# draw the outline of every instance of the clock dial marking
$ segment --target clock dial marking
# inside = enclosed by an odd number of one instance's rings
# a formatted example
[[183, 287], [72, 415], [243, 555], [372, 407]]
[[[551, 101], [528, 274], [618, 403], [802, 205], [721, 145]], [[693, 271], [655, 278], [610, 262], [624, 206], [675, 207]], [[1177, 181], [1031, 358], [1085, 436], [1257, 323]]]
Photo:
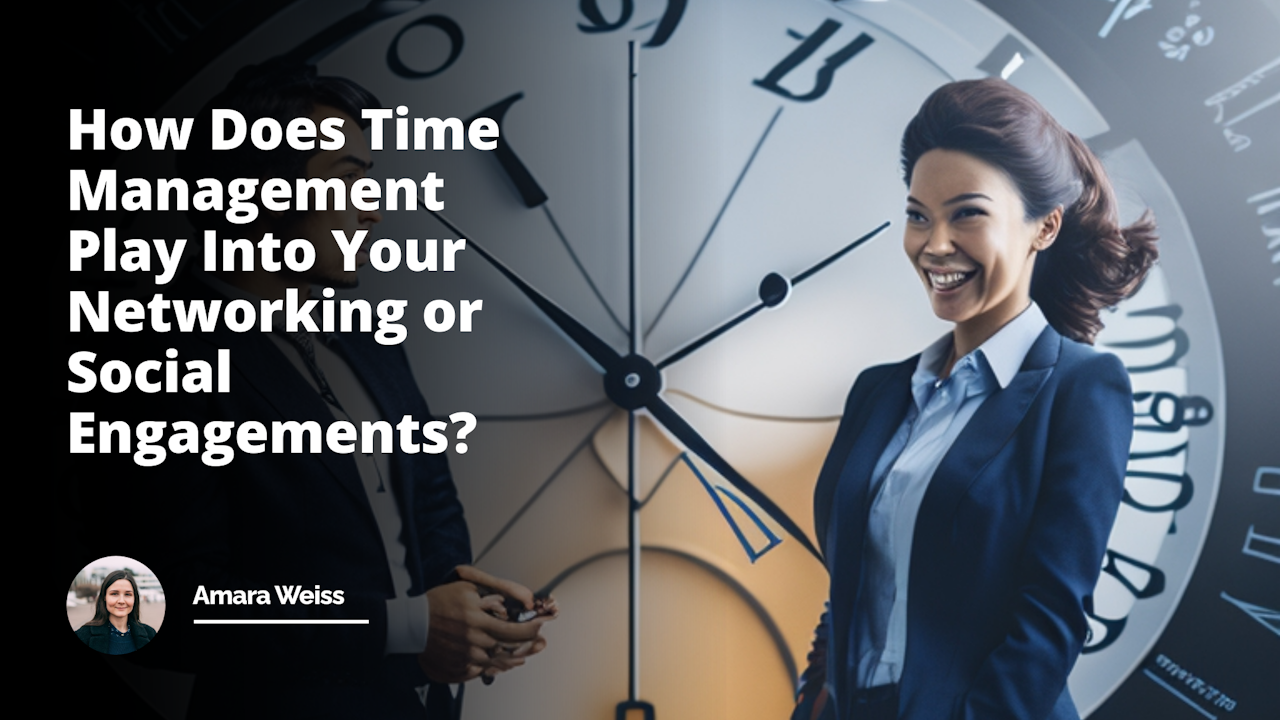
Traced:
[[1141, 0], [1130, 8], [1132, 0], [1120, 0], [1098, 33], [1098, 37], [1106, 39], [1119, 20], [1129, 20], [1141, 12], [1152, 8], [1151, 0]]
[[[1102, 572], [1120, 582], [1135, 598], [1142, 599], [1152, 597], [1163, 592], [1165, 585], [1165, 574], [1156, 567], [1108, 548], [1105, 554]], [[1126, 568], [1132, 568], [1136, 573], [1131, 570], [1126, 573]]]
[[[406, 24], [396, 35], [388, 46], [386, 60], [389, 69], [398, 76], [410, 79], [424, 79], [433, 77], [445, 71], [457, 61], [463, 49], [464, 37], [460, 26], [450, 18], [440, 15], [429, 15]], [[400, 39], [409, 31], [420, 26], [434, 27], [443, 32], [449, 41], [449, 54], [441, 64], [431, 70], [417, 70], [410, 67], [402, 60], [399, 50]]]
[[[1280, 496], [1280, 487], [1273, 483], [1280, 483], [1280, 468], [1274, 467], [1258, 467], [1255, 473], [1253, 488], [1254, 492], [1259, 494], [1274, 495]], [[1273, 478], [1272, 483], [1274, 484], [1269, 484], [1263, 480], [1268, 477]]]
[[651, 415], [691, 451], [702, 459], [777, 522], [821, 563], [822, 555], [805, 534], [774, 502], [743, 477], [706, 442], [688, 422], [660, 397], [655, 397], [647, 408]]
[[[1259, 203], [1256, 214], [1263, 217], [1280, 209], [1280, 187], [1255, 194], [1247, 198], [1248, 204]], [[1280, 225], [1272, 226], [1264, 222], [1261, 226], [1262, 234], [1267, 241], [1266, 250], [1271, 253], [1269, 262], [1273, 265], [1280, 265]], [[1272, 280], [1273, 286], [1280, 287], [1280, 275]]]
[[[1252, 143], [1252, 139], [1248, 136], [1232, 131], [1231, 126], [1280, 100], [1280, 93], [1276, 93], [1244, 110], [1235, 110], [1232, 118], [1224, 122], [1226, 107], [1233, 99], [1246, 95], [1250, 96], [1242, 102], [1258, 99], [1254, 89], [1268, 83], [1269, 88], [1264, 88], [1263, 93], [1275, 89], [1275, 77], [1280, 77], [1280, 57], [1276, 57], [1239, 81], [1207, 98], [1203, 105], [1217, 109], [1213, 123], [1222, 126], [1224, 137], [1235, 152], [1240, 152], [1248, 148]], [[1271, 82], [1265, 83], [1269, 77]]]
[[[1128, 366], [1128, 370], [1131, 374], [1149, 372], [1175, 367], [1179, 359], [1185, 356], [1190, 349], [1190, 342], [1186, 332], [1176, 324], [1168, 334], [1147, 339], [1128, 341], [1117, 341], [1108, 343], [1109, 347], [1125, 349], [1130, 348], [1154, 348], [1168, 342], [1173, 342], [1173, 348], [1167, 357], [1156, 364]], [[1175, 321], [1181, 317], [1182, 309], [1178, 304], [1131, 312], [1131, 317], [1152, 316], [1165, 317]]]
[[1238, 608], [1251, 618], [1276, 635], [1280, 637], [1280, 611], [1243, 601], [1233, 597], [1224, 591], [1220, 593], [1220, 597]]
[[578, 27], [582, 31], [588, 33], [610, 32], [619, 29], [629, 21], [634, 9], [633, 0], [622, 0], [621, 12], [617, 21], [611, 22], [607, 21], [600, 10], [598, 4], [595, 0], [580, 0], [580, 10], [590, 23], [589, 25], [579, 23]]
[[1276, 564], [1280, 564], [1280, 537], [1272, 537], [1255, 532], [1254, 526], [1250, 525], [1247, 532], [1243, 548], [1241, 552], [1246, 555], [1258, 558]]
[[825, 59], [823, 66], [818, 70], [813, 89], [798, 95], [778, 84], [789, 72], [802, 63], [843, 26], [839, 21], [826, 19], [813, 34], [809, 36], [761, 79], [754, 80], [753, 84], [788, 99], [806, 103], [821, 98], [830, 88], [836, 70], [874, 42], [874, 38], [862, 32], [852, 41]]
[[[752, 563], [779, 544], [782, 540], [762, 522], [751, 508], [735, 495], [721, 486], [713, 487], [704, 475], [689, 458], [687, 453], [683, 453], [677, 458], [688, 467], [714, 502]], [[721, 498], [721, 494], [733, 501], [764, 536], [767, 542], [763, 548], [756, 550], [750, 543]]]
[[507, 138], [507, 134], [502, 128], [506, 113], [513, 104], [524, 97], [523, 92], [517, 92], [483, 109], [467, 121], [469, 124], [478, 118], [490, 118], [499, 125], [499, 135], [496, 148], [491, 151], [514, 186], [527, 208], [533, 208], [543, 204], [548, 200], [548, 196], [534, 178], [531, 173], [511, 148]]
[[[1174, 499], [1163, 504], [1147, 504], [1136, 499], [1127, 482], [1122, 501], [1127, 504], [1140, 510], [1154, 513], [1180, 510], [1189, 504], [1194, 494], [1194, 485], [1189, 475], [1185, 473], [1178, 475], [1168, 473], [1141, 471], [1130, 469], [1126, 471], [1126, 480], [1135, 478], [1174, 483], [1178, 486], [1178, 494]], [[1180, 449], [1185, 449], [1185, 443]]]
[[[585, 33], [603, 33], [619, 30], [631, 19], [634, 9], [634, 0], [623, 0], [619, 18], [614, 22], [607, 21], [599, 8], [597, 0], [580, 0], [579, 8], [590, 24], [579, 23], [578, 28]], [[657, 26], [651, 38], [645, 42], [644, 47], [660, 47], [671, 37], [680, 21], [688, 0], [667, 0], [665, 9], [661, 17], [656, 21], [646, 22], [635, 29], [645, 29], [656, 22]]]

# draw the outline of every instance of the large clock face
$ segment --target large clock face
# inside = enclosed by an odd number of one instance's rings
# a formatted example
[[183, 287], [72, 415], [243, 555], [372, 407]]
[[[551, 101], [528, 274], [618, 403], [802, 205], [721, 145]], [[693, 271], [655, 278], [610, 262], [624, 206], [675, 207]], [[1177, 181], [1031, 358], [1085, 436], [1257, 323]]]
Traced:
[[[493, 117], [502, 124], [503, 151], [376, 152], [377, 175], [445, 178], [446, 218], [622, 355], [634, 352], [657, 366], [664, 400], [811, 537], [813, 485], [850, 385], [861, 369], [910, 356], [944, 333], [901, 249], [904, 192], [897, 160], [901, 130], [931, 90], [953, 79], [1002, 75], [1032, 94], [1101, 155], [1117, 187], [1126, 221], [1150, 206], [1161, 224], [1161, 262], [1139, 293], [1108, 314], [1098, 345], [1126, 362], [1134, 386], [1135, 436], [1123, 504], [1095, 596], [1090, 639], [1069, 683], [1080, 712], [1120, 719], [1146, 710], [1245, 718], [1275, 699], [1256, 665], [1232, 660], [1224, 640], [1193, 640], [1195, 619], [1177, 613], [1187, 602], [1256, 660], [1275, 637], [1275, 507], [1277, 458], [1264, 456], [1257, 428], [1277, 426], [1274, 380], [1259, 369], [1276, 356], [1275, 227], [1280, 178], [1257, 170], [1280, 155], [1267, 128], [1280, 75], [1239, 16], [1280, 26], [1273, 17], [1195, 2], [1175, 12], [1140, 2], [1099, 0], [1071, 13], [1047, 3], [630, 0], [487, 3], [437, 0], [379, 5], [382, 15], [353, 16], [342, 3], [296, 3], [268, 19], [179, 93], [162, 114], [188, 114], [239, 67], [296, 47], [318, 60], [321, 73], [351, 77], [411, 117]], [[640, 410], [638, 463], [628, 463], [627, 413], [604, 387], [600, 373], [496, 267], [469, 250], [455, 273], [366, 273], [357, 294], [411, 300], [485, 300], [471, 334], [411, 332], [407, 346], [425, 396], [438, 416], [466, 409], [480, 418], [467, 454], [450, 457], [481, 568], [534, 585], [553, 585], [565, 612], [549, 630], [547, 655], [467, 699], [467, 716], [596, 717], [628, 697], [628, 481], [634, 474], [642, 545], [638, 691], [665, 717], [784, 717], [827, 589], [825, 568], [659, 418]], [[1194, 107], [1204, 128], [1182, 152], [1237, 174], [1196, 177], [1168, 136], [1173, 117], [1153, 117], [1115, 88], [1153, 76], [1161, 89], [1198, 78]], [[390, 212], [373, 234], [398, 240], [459, 235], [426, 213]], [[1257, 248], [1224, 247], [1220, 230], [1244, 224]], [[703, 344], [706, 334], [757, 304], [771, 305]], [[1202, 69], [1233, 40], [1239, 49], [1218, 74]]]

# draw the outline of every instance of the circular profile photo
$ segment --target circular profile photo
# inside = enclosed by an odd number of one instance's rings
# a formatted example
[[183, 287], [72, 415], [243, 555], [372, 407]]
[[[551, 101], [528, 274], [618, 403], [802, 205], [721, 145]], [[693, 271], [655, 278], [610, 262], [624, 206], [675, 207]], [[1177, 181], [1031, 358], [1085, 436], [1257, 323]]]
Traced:
[[165, 593], [155, 574], [139, 561], [124, 556], [108, 556], [96, 560], [82, 568], [72, 582], [67, 594], [67, 613], [71, 628], [82, 642], [95, 651], [110, 655], [122, 655], [140, 650], [154, 639], [163, 622], [165, 613]]

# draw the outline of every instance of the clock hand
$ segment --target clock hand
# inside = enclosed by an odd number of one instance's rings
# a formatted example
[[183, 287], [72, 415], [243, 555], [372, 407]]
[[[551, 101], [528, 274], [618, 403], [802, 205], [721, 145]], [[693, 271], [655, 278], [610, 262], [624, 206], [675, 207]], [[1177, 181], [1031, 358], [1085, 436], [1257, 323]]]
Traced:
[[822, 555], [796, 523], [766, 495], [748, 481], [714, 450], [710, 444], [681, 416], [663, 399], [655, 394], [645, 405], [651, 416], [683, 443], [687, 449], [697, 455], [740, 491], [754, 502], [817, 559], [822, 562]]
[[776, 307], [782, 304], [789, 296], [791, 288], [804, 281], [880, 233], [890, 225], [890, 221], [885, 221], [881, 225], [789, 280], [777, 273], [770, 273], [761, 281], [759, 292], [761, 300], [756, 304], [682, 347], [656, 364], [659, 370], [666, 368], [691, 354], [766, 307]]
[[677, 283], [671, 291], [656, 314], [648, 329], [646, 334], [653, 332], [668, 308], [692, 272], [702, 253], [712, 237], [746, 175], [780, 115], [783, 109], [780, 105], [778, 110], [774, 113], [752, 151], [716, 215], [711, 225]]
[[[605, 342], [548, 298], [521, 278], [512, 270], [472, 239], [468, 239], [468, 247], [474, 250], [513, 284], [536, 306], [583, 352], [607, 375], [622, 361], [622, 356]], [[439, 212], [428, 209], [426, 210], [459, 238], [469, 237]]]
[[517, 92], [477, 112], [467, 123], [485, 116], [498, 124], [500, 133], [497, 147], [493, 152], [503, 172], [516, 190], [523, 204], [528, 208], [540, 207], [548, 222], [586, 283], [617, 327], [625, 332], [625, 328], [572, 247], [552, 214], [547, 193], [537, 182], [528, 168], [514, 151], [506, 138], [505, 115], [514, 103], [524, 97], [523, 92]]
[[[499, 260], [472, 239], [468, 239], [468, 246], [476, 251], [524, 294], [582, 351], [590, 357], [604, 374], [606, 394], [619, 406], [628, 410], [645, 409], [692, 452], [700, 457], [777, 522], [820, 561], [821, 554], [789, 516], [729, 464], [672, 408], [658, 395], [662, 382], [660, 373], [650, 362], [638, 355], [622, 356], [552, 301], [535, 289]], [[459, 238], [468, 236], [438, 211], [426, 210]]]

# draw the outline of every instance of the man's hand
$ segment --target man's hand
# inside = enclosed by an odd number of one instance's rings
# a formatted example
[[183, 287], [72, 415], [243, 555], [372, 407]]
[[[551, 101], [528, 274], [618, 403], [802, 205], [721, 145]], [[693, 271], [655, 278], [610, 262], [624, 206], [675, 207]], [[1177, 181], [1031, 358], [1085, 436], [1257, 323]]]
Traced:
[[[469, 566], [459, 566], [456, 571], [461, 580], [434, 588], [427, 593], [430, 613], [427, 646], [418, 659], [424, 673], [433, 681], [450, 683], [465, 682], [483, 674], [490, 677], [523, 664], [526, 658], [542, 650], [546, 643], [539, 634], [542, 624], [554, 618], [554, 614], [540, 616], [523, 623], [505, 622], [504, 596], [516, 599], [528, 609], [535, 609], [534, 594], [522, 585], [497, 578]], [[482, 595], [482, 588], [486, 591], [497, 591]]]

